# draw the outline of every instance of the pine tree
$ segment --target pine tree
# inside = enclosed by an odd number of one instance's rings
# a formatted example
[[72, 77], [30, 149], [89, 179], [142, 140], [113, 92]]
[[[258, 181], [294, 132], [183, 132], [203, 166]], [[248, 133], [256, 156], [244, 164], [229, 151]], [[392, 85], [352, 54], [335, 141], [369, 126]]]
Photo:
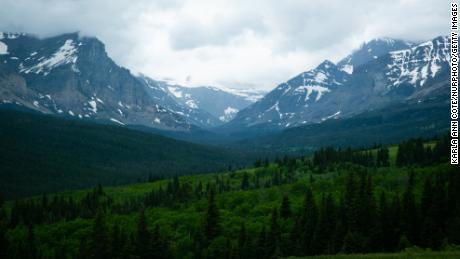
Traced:
[[4, 199], [3, 195], [0, 191], [0, 208], [2, 208], [5, 200]]
[[270, 225], [270, 231], [268, 236], [268, 240], [267, 246], [268, 244], [268, 249], [267, 253], [271, 256], [275, 256], [276, 257], [280, 255], [280, 246], [281, 232], [280, 227], [278, 221], [278, 211], [275, 207], [272, 211]]
[[241, 185], [241, 189], [243, 190], [245, 190], [249, 189], [249, 178], [247, 172], [245, 172], [244, 171]]
[[215, 238], [220, 234], [219, 217], [219, 210], [216, 204], [215, 197], [215, 192], [214, 188], [211, 188], [209, 196], [207, 212], [205, 218], [205, 235], [207, 239], [208, 242]]
[[379, 202], [378, 225], [380, 232], [379, 231], [380, 236], [379, 240], [375, 240], [380, 244], [380, 250], [385, 252], [389, 252], [393, 250], [393, 245], [391, 242], [393, 238], [392, 232], [394, 226], [390, 223], [392, 223], [391, 218], [391, 211], [390, 211], [385, 191], [382, 191], [380, 195]]
[[312, 255], [313, 253], [312, 248], [311, 250], [312, 241], [315, 230], [317, 219], [317, 209], [314, 198], [312, 190], [308, 188], [305, 198], [301, 216], [301, 225], [303, 230], [301, 238], [301, 244], [303, 248], [303, 253], [307, 255]]
[[154, 258], [159, 259], [169, 258], [169, 250], [165, 241], [162, 236], [160, 232], [160, 225], [156, 224], [155, 228], [152, 234], [150, 247], [152, 254], [151, 252], [150, 258]]
[[122, 252], [124, 245], [123, 235], [118, 224], [115, 224], [112, 228], [112, 230], [110, 236], [110, 246], [111, 258], [117, 259], [121, 259], [123, 255]]
[[144, 210], [141, 210], [139, 216], [136, 233], [136, 253], [141, 259], [144, 258], [146, 259], [150, 257], [150, 234], [147, 228], [147, 223], [145, 215]]
[[313, 237], [312, 246], [312, 252], [315, 254], [329, 254], [333, 253], [333, 247], [331, 243], [333, 240], [334, 232], [336, 224], [335, 219], [335, 208], [334, 201], [331, 195], [329, 193], [327, 196], [323, 196], [320, 208], [318, 223]]
[[8, 253], [7, 255], [8, 247], [8, 241], [6, 237], [6, 228], [4, 224], [0, 220], [0, 258], [8, 258]]
[[288, 196], [286, 195], [285, 195], [282, 200], [282, 201], [280, 209], [280, 217], [284, 219], [286, 219], [290, 217], [291, 215], [290, 201]]
[[299, 213], [296, 217], [294, 224], [294, 226], [291, 231], [289, 238], [290, 242], [289, 243], [289, 247], [285, 250], [289, 251], [289, 255], [299, 256], [303, 254], [301, 241], [303, 232], [303, 221], [301, 213]]
[[32, 225], [28, 225], [28, 231], [25, 249], [27, 250], [24, 251], [25, 258], [29, 259], [33, 259], [38, 258], [36, 244], [35, 240], [34, 229]]
[[244, 223], [242, 223], [240, 229], [240, 231], [238, 239], [238, 253], [237, 257], [243, 259], [243, 258], [247, 258], [249, 257], [248, 244], [248, 237]]
[[107, 229], [106, 225], [104, 212], [100, 209], [99, 209], [96, 214], [92, 230], [92, 235], [90, 257], [95, 259], [102, 258], [106, 258], [110, 255], [109, 250], [109, 243]]
[[406, 189], [403, 195], [402, 213], [403, 231], [410, 243], [414, 244], [418, 244], [419, 238], [419, 228], [418, 209], [415, 201], [415, 197], [413, 192], [415, 184], [415, 176], [412, 170], [409, 174], [409, 178]]
[[267, 245], [268, 242], [267, 237], [265, 226], [263, 226], [258, 238], [257, 242], [256, 253], [256, 258], [265, 259], [269, 257]]

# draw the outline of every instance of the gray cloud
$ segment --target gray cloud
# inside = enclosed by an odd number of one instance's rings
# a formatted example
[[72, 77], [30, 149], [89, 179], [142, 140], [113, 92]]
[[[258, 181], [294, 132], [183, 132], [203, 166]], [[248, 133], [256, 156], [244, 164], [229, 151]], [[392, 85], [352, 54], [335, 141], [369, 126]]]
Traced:
[[44, 37], [66, 32], [79, 31], [85, 35], [96, 36], [106, 44], [109, 54], [120, 64], [138, 72], [157, 77], [170, 77], [182, 82], [190, 75], [194, 84], [227, 84], [230, 88], [233, 81], [238, 88], [245, 84], [271, 89], [278, 83], [327, 59], [337, 61], [362, 42], [378, 37], [392, 37], [418, 41], [449, 33], [449, 0], [399, 0], [377, 1], [360, 0], [348, 1], [320, 0], [315, 1], [293, 0], [255, 0], [251, 1], [239, 0], [228, 1], [220, 0], [116, 0], [0, 0], [0, 31], [16, 31], [33, 33]]
[[235, 16], [229, 17], [222, 17], [216, 20], [212, 23], [205, 24], [193, 19], [185, 19], [177, 23], [171, 30], [170, 38], [172, 47], [179, 50], [182, 49], [190, 49], [212, 45], [227, 45], [231, 40], [247, 31], [251, 31], [258, 34], [263, 34], [266, 30], [262, 21], [258, 15], [247, 16], [239, 15], [236, 18]]

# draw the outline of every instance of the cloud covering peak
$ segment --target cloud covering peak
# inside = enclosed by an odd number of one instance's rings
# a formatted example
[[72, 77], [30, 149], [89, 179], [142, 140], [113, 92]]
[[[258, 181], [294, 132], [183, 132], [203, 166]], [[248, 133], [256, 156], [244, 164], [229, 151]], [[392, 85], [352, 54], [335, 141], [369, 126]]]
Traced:
[[365, 41], [380, 37], [388, 37], [419, 41], [449, 33], [449, 1], [429, 0], [424, 1], [408, 0], [372, 1], [361, 0], [347, 1], [318, 0], [314, 1], [292, 0], [281, 1], [269, 0], [246, 1], [242, 0], [227, 1], [221, 0], [139, 0], [135, 1], [121, 0], [6, 0], [1, 2], [0, 15], [0, 31], [27, 32], [43, 37], [79, 30], [82, 35], [96, 36], [106, 44], [109, 53], [118, 63], [135, 71], [157, 78], [172, 78], [179, 82], [187, 79], [190, 84], [222, 85], [229, 87], [252, 87], [268, 89], [298, 73], [314, 67], [325, 59], [337, 61]]

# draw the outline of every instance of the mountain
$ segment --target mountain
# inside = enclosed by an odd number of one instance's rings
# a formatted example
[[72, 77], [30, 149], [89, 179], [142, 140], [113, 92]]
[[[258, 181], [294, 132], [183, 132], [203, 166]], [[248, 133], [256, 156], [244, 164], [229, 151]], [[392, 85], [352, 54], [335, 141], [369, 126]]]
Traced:
[[406, 41], [388, 38], [378, 38], [362, 44], [359, 48], [336, 64], [342, 70], [352, 75], [354, 69], [372, 60], [387, 54], [392, 51], [394, 51], [411, 48], [416, 44]]
[[160, 80], [158, 82], [164, 89], [168, 91], [173, 98], [179, 103], [190, 108], [204, 110], [216, 118], [222, 123], [227, 122], [234, 118], [237, 112], [245, 108], [263, 97], [265, 92], [261, 90], [247, 89], [235, 89], [223, 87], [204, 86], [198, 87], [187, 87], [170, 81]]
[[227, 169], [229, 165], [242, 166], [251, 159], [248, 154], [231, 150], [200, 145], [172, 139], [154, 134], [137, 131], [114, 125], [103, 125], [83, 120], [63, 118], [41, 114], [37, 112], [26, 112], [7, 109], [0, 109], [0, 166], [0, 191], [9, 198], [28, 195], [34, 195], [71, 189], [88, 188], [99, 183], [106, 185], [116, 185], [132, 182], [152, 176], [171, 176], [184, 174], [203, 173]]
[[182, 99], [175, 97], [179, 94], [176, 92], [171, 92], [170, 87], [166, 85], [162, 82], [155, 80], [143, 75], [139, 75], [139, 79], [145, 86], [146, 90], [151, 97], [159, 104], [169, 110], [184, 117], [193, 124], [198, 126], [202, 128], [210, 128], [218, 126], [223, 123], [213, 115], [206, 110], [199, 108], [196, 104], [194, 100], [187, 100], [186, 102], [182, 102]]
[[[320, 122], [334, 118], [351, 117], [363, 112], [382, 108], [411, 100], [425, 100], [449, 90], [447, 85], [442, 82], [448, 79], [450, 54], [449, 49], [450, 43], [448, 37], [438, 37], [432, 40], [416, 45], [394, 40], [386, 40], [372, 41], [354, 52], [336, 65], [329, 61], [325, 61], [314, 69], [303, 73], [281, 84], [259, 101], [238, 113], [234, 120], [223, 126], [221, 130], [235, 134], [250, 131], [278, 131], [285, 128]], [[381, 54], [384, 48], [380, 46], [381, 51], [371, 47], [387, 44], [386, 50], [404, 48]], [[370, 53], [376, 57], [365, 56], [361, 53]], [[345, 68], [353, 65], [353, 71]]]
[[423, 101], [412, 100], [406, 103], [401, 103], [380, 109], [364, 112], [352, 117], [334, 119], [330, 119], [323, 122], [285, 129], [283, 131], [256, 138], [245, 139], [233, 144], [237, 146], [243, 146], [254, 151], [263, 152], [280, 152], [290, 154], [308, 154], [324, 146], [342, 147], [364, 147], [376, 144], [394, 144], [410, 138], [417, 137], [430, 138], [436, 136], [441, 136], [449, 132], [449, 112], [450, 106], [448, 94]]
[[11, 103], [39, 111], [43, 113], [82, 119], [102, 121], [114, 124], [127, 125], [141, 125], [165, 130], [188, 131], [194, 127], [192, 121], [177, 113], [163, 106], [149, 94], [144, 84], [128, 70], [117, 65], [107, 54], [103, 43], [95, 38], [87, 37], [81, 37], [76, 33], [65, 34], [54, 37], [42, 39], [26, 34], [0, 33], [0, 103], [7, 104]]

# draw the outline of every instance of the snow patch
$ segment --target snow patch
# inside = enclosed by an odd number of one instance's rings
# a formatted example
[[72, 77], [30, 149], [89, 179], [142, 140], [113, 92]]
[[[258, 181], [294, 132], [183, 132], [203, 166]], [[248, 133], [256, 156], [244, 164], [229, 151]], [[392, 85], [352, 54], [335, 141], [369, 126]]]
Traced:
[[124, 125], [122, 126], [126, 125], [122, 122], [114, 118], [110, 118], [110, 121], [114, 122], [120, 125]]
[[343, 71], [349, 74], [352, 74], [353, 72], [353, 66], [348, 64], [349, 65], [345, 65], [340, 69]]
[[198, 106], [194, 100], [187, 100], [186, 103], [186, 105], [193, 109], [198, 109]]
[[324, 82], [327, 78], [327, 76], [322, 72], [318, 72], [315, 77], [315, 81], [319, 83]]
[[237, 113], [239, 110], [235, 108], [228, 106], [230, 107], [228, 107], [224, 110], [224, 114], [227, 115], [229, 115]]
[[172, 87], [168, 87], [168, 89], [174, 96], [178, 98], [182, 98], [182, 92], [178, 89], [180, 88]]
[[[35, 74], [43, 73], [46, 75], [53, 69], [61, 65], [70, 64], [75, 64], [77, 60], [77, 49], [73, 40], [70, 39], [65, 41], [64, 45], [59, 48], [51, 57], [43, 60], [37, 64], [28, 68], [22, 68], [19, 72], [26, 73], [37, 73]], [[72, 67], [73, 71], [78, 71], [77, 67]]]
[[306, 91], [305, 101], [309, 100], [310, 96], [313, 92], [316, 92], [317, 94], [315, 101], [321, 100], [320, 99], [324, 93], [330, 92], [330, 90], [326, 87], [324, 87], [316, 85], [305, 85], [299, 87], [294, 91], [299, 92], [304, 92]]
[[335, 118], [342, 113], [341, 112], [340, 110], [335, 113], [331, 115], [321, 119], [323, 121], [333, 118]]
[[97, 105], [96, 101], [92, 100], [87, 102], [89, 103], [87, 104], [89, 104], [91, 108], [90, 108], [93, 113], [97, 113]]
[[0, 55], [7, 55], [8, 53], [8, 46], [4, 43], [1, 41], [0, 42]]

